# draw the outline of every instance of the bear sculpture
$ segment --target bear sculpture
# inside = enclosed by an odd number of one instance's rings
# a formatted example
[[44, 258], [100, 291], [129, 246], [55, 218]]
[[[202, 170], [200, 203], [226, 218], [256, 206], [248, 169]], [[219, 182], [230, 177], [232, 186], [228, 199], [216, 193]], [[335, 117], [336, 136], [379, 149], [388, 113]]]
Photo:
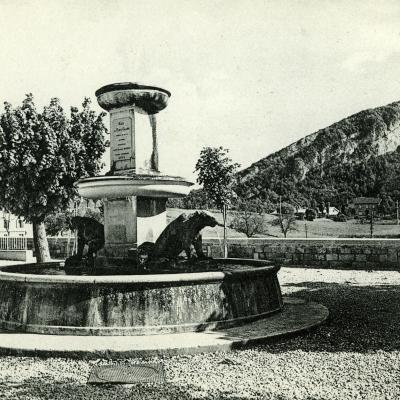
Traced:
[[[176, 260], [184, 250], [188, 259], [194, 258], [203, 259], [207, 257], [203, 254], [202, 243], [202, 239], [200, 231], [207, 226], [214, 227], [218, 225], [221, 226], [211, 213], [204, 211], [196, 211], [189, 214], [183, 213], [169, 224], [164, 230], [154, 244], [149, 242], [145, 242], [140, 245], [138, 249], [139, 258], [145, 261], [170, 260]], [[192, 251], [193, 248], [195, 255]]]
[[88, 246], [86, 261], [87, 266], [93, 267], [94, 259], [97, 251], [103, 248], [105, 242], [104, 233], [104, 225], [92, 218], [75, 216], [70, 219], [69, 226], [71, 230], [77, 230], [77, 254], [67, 258], [65, 262], [65, 269], [78, 269], [82, 264], [82, 262], [85, 245]]

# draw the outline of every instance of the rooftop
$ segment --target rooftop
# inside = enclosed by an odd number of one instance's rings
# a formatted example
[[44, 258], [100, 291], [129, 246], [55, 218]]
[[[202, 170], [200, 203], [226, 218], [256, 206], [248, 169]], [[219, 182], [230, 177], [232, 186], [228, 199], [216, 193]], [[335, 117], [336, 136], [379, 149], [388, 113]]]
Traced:
[[358, 197], [353, 199], [353, 203], [356, 204], [378, 204], [382, 201], [381, 200], [380, 198], [368, 197]]

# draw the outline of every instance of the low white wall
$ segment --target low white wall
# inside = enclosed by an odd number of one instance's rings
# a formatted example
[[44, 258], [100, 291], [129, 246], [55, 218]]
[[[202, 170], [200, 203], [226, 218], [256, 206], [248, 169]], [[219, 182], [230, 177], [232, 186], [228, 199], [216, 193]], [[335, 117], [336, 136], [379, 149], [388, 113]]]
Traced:
[[0, 259], [7, 260], [21, 261], [30, 262], [34, 262], [37, 260], [36, 259], [33, 255], [32, 250], [0, 250]]

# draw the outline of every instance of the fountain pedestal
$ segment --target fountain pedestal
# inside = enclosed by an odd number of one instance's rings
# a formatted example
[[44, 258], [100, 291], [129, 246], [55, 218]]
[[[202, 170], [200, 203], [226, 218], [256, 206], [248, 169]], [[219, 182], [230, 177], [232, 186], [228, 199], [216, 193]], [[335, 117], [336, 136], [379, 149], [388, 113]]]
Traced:
[[118, 257], [127, 258], [129, 251], [132, 247], [132, 244], [137, 243], [137, 226], [136, 222], [137, 208], [136, 196], [125, 197], [127, 198], [105, 199], [104, 202], [104, 219], [105, 239], [104, 255], [109, 257], [118, 258]]
[[[186, 196], [192, 183], [180, 178], [159, 173], [157, 127], [155, 114], [166, 107], [170, 93], [164, 89], [132, 83], [119, 83], [102, 87], [96, 93], [99, 105], [110, 113], [110, 152], [111, 170], [107, 176], [83, 179], [78, 182], [78, 191], [83, 198], [102, 199], [104, 203], [105, 247], [98, 253], [96, 264], [101, 267], [127, 265], [135, 264], [137, 246], [144, 242], [154, 242], [167, 225], [166, 214], [166, 199]], [[143, 129], [136, 129], [139, 125]]]

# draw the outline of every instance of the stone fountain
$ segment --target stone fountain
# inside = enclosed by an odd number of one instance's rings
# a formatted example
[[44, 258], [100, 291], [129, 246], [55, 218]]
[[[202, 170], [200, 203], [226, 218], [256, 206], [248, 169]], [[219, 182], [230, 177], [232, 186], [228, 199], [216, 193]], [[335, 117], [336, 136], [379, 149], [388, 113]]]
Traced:
[[[111, 148], [110, 153], [111, 170], [110, 175], [84, 179], [78, 182], [79, 193], [82, 197], [92, 199], [102, 199], [104, 204], [105, 247], [96, 258], [96, 267], [128, 266], [135, 263], [137, 255], [137, 246], [144, 242], [154, 242], [167, 225], [166, 214], [166, 202], [168, 198], [186, 196], [192, 184], [183, 178], [162, 174], [159, 170], [159, 164], [156, 114], [167, 106], [170, 92], [160, 88], [129, 83], [120, 83], [104, 86], [95, 92], [99, 105], [110, 113]], [[139, 119], [145, 117], [148, 121], [148, 131], [137, 129]]]
[[65, 274], [62, 263], [35, 264], [1, 267], [0, 272], [0, 325], [5, 329], [34, 333], [58, 335], [148, 335], [224, 328], [243, 324], [263, 318], [282, 309], [283, 305], [277, 273], [280, 268], [266, 261], [238, 259], [223, 259], [209, 260], [200, 264], [203, 269], [187, 272], [162, 273], [158, 271], [138, 274], [137, 247], [144, 242], [155, 242], [167, 225], [166, 214], [166, 199], [187, 195], [192, 184], [183, 178], [163, 174], [159, 171], [156, 120], [155, 115], [166, 107], [171, 93], [161, 88], [130, 83], [119, 83], [101, 87], [96, 93], [99, 104], [110, 113], [111, 153], [111, 170], [107, 175], [82, 179], [77, 184], [80, 196], [91, 199], [102, 199], [104, 203], [104, 218], [105, 246], [97, 255], [94, 268], [104, 272], [100, 275], [81, 276]]

